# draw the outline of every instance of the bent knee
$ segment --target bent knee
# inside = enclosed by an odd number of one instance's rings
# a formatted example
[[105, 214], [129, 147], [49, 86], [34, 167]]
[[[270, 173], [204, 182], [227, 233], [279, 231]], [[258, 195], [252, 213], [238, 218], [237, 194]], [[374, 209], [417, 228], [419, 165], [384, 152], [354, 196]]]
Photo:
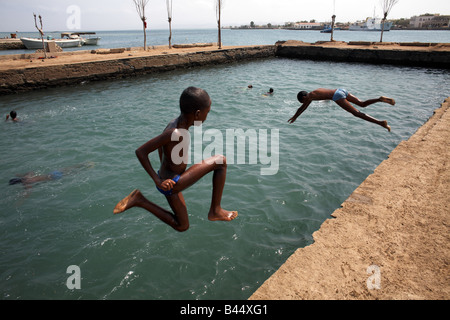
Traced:
[[227, 160], [225, 156], [223, 155], [219, 155], [219, 156], [221, 163], [222, 164], [226, 166], [227, 164]]
[[223, 166], [227, 166], [226, 157], [223, 155], [217, 155], [212, 158], [214, 158], [214, 162], [216, 165]]
[[188, 230], [189, 228], [189, 224], [187, 223], [188, 224], [179, 225], [173, 228], [177, 231], [180, 232], [184, 232]]

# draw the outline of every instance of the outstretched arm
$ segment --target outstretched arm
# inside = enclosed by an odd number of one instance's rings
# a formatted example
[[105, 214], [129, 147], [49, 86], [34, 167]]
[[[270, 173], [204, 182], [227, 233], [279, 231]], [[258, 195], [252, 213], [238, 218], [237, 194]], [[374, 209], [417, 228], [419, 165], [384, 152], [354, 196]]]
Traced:
[[288, 122], [292, 124], [307, 108], [310, 105], [311, 101], [308, 101], [302, 104], [302, 105], [297, 111], [294, 116], [289, 119]]

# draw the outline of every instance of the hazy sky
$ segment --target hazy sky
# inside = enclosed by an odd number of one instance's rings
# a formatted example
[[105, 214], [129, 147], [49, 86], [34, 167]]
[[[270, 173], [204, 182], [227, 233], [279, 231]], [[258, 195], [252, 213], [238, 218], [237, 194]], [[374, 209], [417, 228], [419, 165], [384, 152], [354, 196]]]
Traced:
[[[0, 32], [21, 31], [35, 31], [33, 13], [42, 15], [44, 24], [44, 31], [53, 31], [90, 30], [94, 31], [107, 30], [121, 30], [138, 29], [142, 26], [132, 0], [0, 0]], [[258, 24], [282, 24], [286, 22], [316, 19], [320, 22], [330, 21], [332, 15], [336, 13], [336, 21], [343, 22], [362, 20], [371, 15], [375, 12], [378, 17], [382, 17], [381, 0], [223, 0], [222, 19], [222, 26], [250, 24], [251, 20]], [[172, 27], [176, 29], [187, 28], [209, 28], [216, 27], [215, 0], [173, 0]], [[387, 18], [405, 18], [426, 13], [437, 13], [450, 15], [450, 0], [399, 0]], [[166, 0], [149, 0], [146, 14], [149, 28], [158, 29], [168, 29]]]

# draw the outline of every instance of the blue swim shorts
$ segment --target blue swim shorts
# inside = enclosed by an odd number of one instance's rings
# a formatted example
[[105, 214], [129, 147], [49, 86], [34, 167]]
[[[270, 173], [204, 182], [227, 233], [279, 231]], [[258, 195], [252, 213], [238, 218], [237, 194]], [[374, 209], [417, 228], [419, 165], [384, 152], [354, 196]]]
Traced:
[[340, 88], [336, 90], [332, 98], [332, 100], [336, 102], [337, 101], [341, 99], [343, 99], [347, 98], [348, 95], [348, 91], [346, 89]]
[[[159, 192], [166, 196], [168, 196], [172, 195], [172, 189], [170, 190], [163, 190], [157, 187], [156, 187]], [[180, 178], [180, 175], [175, 176], [173, 179], [170, 180], [173, 180], [176, 184]], [[159, 170], [158, 172], [158, 176], [161, 178], [159, 174]]]

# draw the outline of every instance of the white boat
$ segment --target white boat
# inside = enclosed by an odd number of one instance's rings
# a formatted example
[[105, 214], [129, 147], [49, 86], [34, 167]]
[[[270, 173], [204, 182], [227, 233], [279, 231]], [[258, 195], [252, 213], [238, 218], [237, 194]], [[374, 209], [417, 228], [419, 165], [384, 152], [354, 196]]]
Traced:
[[[64, 48], [74, 47], [78, 47], [82, 45], [83, 41], [80, 37], [76, 39], [44, 39], [44, 43], [53, 42], [55, 42], [59, 47]], [[36, 38], [20, 38], [20, 39], [27, 49], [42, 49], [43, 45], [42, 43], [42, 39]]]
[[98, 41], [102, 38], [98, 37], [91, 37], [89, 38], [84, 38], [84, 45], [98, 45]]
[[98, 37], [93, 37], [85, 38], [81, 36], [88, 35], [95, 35], [95, 32], [63, 32], [65, 33], [61, 33], [61, 38], [67, 37], [73, 39], [77, 38], [81, 38], [82, 40], [82, 45], [98, 45], [98, 41], [102, 38]]
[[[349, 30], [352, 31], [381, 31], [383, 27], [382, 19], [378, 18], [367, 18], [366, 21], [357, 23], [350, 25]], [[392, 26], [392, 22], [390, 22], [386, 21], [384, 25], [384, 31], [388, 31], [390, 30]]]

